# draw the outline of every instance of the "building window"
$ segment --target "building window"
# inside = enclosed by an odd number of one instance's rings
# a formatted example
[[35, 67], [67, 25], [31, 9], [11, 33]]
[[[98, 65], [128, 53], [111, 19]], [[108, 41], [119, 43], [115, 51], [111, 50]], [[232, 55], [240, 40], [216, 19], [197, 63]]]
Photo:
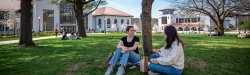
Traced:
[[46, 31], [53, 31], [54, 29], [54, 11], [52, 10], [43, 10], [43, 30]]
[[190, 18], [187, 18], [187, 23], [190, 23]]
[[177, 17], [176, 19], [176, 23], [179, 23], [179, 19]]
[[114, 19], [114, 24], [117, 24], [117, 19]]
[[184, 18], [179, 18], [179, 23], [184, 23]]
[[194, 23], [198, 22], [196, 20], [196, 18], [192, 18], [192, 22]]
[[173, 12], [169, 12], [171, 11], [167, 12], [163, 12], [163, 15], [168, 14], [173, 14]]
[[60, 6], [60, 24], [76, 24], [76, 21], [75, 14], [73, 10], [73, 5], [69, 3], [61, 3]]
[[127, 19], [127, 23], [129, 26], [129, 19]]
[[[6, 22], [8, 18], [9, 17], [8, 12], [5, 11], [0, 11], [0, 31], [3, 31], [5, 29], [7, 30], [7, 27], [6, 27], [7, 25], [6, 25]], [[4, 26], [5, 25], [5, 26]], [[5, 28], [4, 28], [5, 27]]]
[[121, 21], [121, 24], [125, 23], [124, 22], [123, 18]]
[[181, 23], [181, 18], [179, 18], [178, 21], [178, 23]]
[[102, 28], [101, 23], [102, 25], [101, 19], [99, 19], [98, 22], [98, 27], [101, 28]]
[[111, 28], [111, 23], [110, 19], [107, 19], [107, 28]]
[[184, 23], [187, 23], [187, 18], [184, 18]]
[[162, 17], [162, 24], [167, 24], [167, 17]]

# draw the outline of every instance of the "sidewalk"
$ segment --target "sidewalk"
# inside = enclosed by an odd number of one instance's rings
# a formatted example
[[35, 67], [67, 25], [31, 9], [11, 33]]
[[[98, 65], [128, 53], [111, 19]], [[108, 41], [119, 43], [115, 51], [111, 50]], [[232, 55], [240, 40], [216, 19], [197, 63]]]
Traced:
[[[37, 40], [48, 39], [57, 38], [61, 38], [63, 36], [61, 35], [56, 36], [58, 37], [53, 36], [41, 37], [37, 38], [33, 38], [33, 40]], [[18, 43], [20, 41], [18, 40], [11, 40], [7, 41], [2, 41], [1, 40], [0, 45], [11, 44]], [[89, 34], [105, 34], [103, 33], [86, 33]], [[67, 34], [67, 36], [70, 36], [70, 34]], [[107, 32], [107, 34], [108, 34], [108, 33]]]
[[[1, 40], [0, 45], [11, 44], [18, 43], [20, 41], [18, 40], [11, 40], [7, 41], [2, 41]], [[57, 36], [59, 37], [53, 36], [49, 36], [45, 37], [33, 38], [33, 40], [39, 40], [46, 39], [59, 38], [63, 36]]]

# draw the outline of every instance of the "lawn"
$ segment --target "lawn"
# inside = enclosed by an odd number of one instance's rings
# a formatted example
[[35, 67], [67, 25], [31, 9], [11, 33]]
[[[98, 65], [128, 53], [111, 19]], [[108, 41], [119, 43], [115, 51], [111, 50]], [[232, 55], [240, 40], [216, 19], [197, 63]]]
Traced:
[[[34, 41], [38, 45], [37, 47], [21, 48], [15, 48], [16, 44], [4, 45], [0, 45], [0, 75], [63, 75], [71, 73], [74, 73], [74, 75], [103, 75], [106, 70], [102, 65], [110, 51], [114, 51], [116, 49], [116, 45], [119, 40], [121, 36], [125, 36], [125, 34], [110, 34], [106, 35], [102, 34], [89, 34], [87, 38], [84, 38], [80, 40], [60, 40], [60, 38], [44, 40]], [[250, 75], [250, 64], [249, 66], [250, 58], [250, 39], [237, 38], [236, 35], [229, 35], [222, 37], [211, 37], [203, 35], [187, 35], [183, 34], [179, 36], [185, 43], [184, 51], [185, 55], [185, 62], [184, 75], [246, 75]], [[164, 45], [163, 38], [160, 34], [153, 34], [153, 44], [154, 48], [159, 48]], [[134, 70], [126, 70], [126, 75], [138, 75], [142, 74], [138, 68]], [[142, 53], [142, 44], [139, 45], [140, 53]], [[141, 35], [136, 35], [140, 37], [140, 42], [142, 42], [142, 38]], [[113, 74], [115, 74], [117, 68], [116, 68]]]
[[[42, 37], [51, 36], [55, 36], [54, 32], [39, 32], [41, 33], [37, 32], [33, 32], [32, 34], [33, 36], [31, 37], [35, 38]], [[19, 36], [15, 36], [15, 37], [2, 38], [1, 36], [0, 41], [0, 42], [3, 41], [15, 40], [19, 40]], [[7, 34], [7, 35], [11, 35], [12, 34]], [[62, 35], [57, 35], [60, 36]], [[0, 35], [1, 35], [1, 34], [0, 33]], [[2, 33], [2, 35], [3, 35], [3, 34]], [[12, 36], [13, 36], [14, 35], [12, 35]]]

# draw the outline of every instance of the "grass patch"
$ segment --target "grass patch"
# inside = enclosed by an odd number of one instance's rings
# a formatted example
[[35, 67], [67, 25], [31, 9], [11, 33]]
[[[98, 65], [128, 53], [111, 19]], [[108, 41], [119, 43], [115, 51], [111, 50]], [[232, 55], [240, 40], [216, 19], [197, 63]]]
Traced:
[[[35, 41], [38, 46], [37, 47], [21, 48], [15, 48], [16, 44], [4, 45], [0, 45], [0, 74], [3, 75], [57, 75], [65, 74], [69, 71], [74, 71], [74, 75], [103, 75], [106, 70], [102, 65], [110, 51], [116, 50], [116, 46], [120, 38], [127, 34], [106, 34], [108, 35], [100, 34], [89, 34], [87, 38], [83, 38], [80, 40], [60, 40], [60, 38], [51, 39]], [[184, 74], [187, 75], [212, 75], [249, 75], [250, 64], [248, 66], [250, 55], [250, 39], [245, 39], [237, 38], [236, 35], [229, 35], [222, 37], [211, 37], [203, 35], [189, 35], [181, 34], [180, 37], [184, 41], [185, 45], [184, 51], [185, 57], [185, 63]], [[164, 44], [162, 35], [158, 34], [153, 34], [153, 44], [154, 48], [161, 48]], [[143, 74], [137, 69], [135, 70], [127, 70], [125, 75], [136, 75]], [[140, 41], [141, 43], [139, 47], [140, 53], [142, 53], [142, 39], [141, 35], [136, 35], [140, 37]], [[116, 68], [113, 74], [115, 74], [117, 69]]]

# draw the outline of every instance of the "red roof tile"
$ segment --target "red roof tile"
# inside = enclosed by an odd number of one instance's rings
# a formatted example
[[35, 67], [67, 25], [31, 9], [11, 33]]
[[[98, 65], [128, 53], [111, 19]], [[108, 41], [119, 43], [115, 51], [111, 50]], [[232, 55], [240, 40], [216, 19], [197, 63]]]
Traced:
[[133, 17], [133, 16], [129, 14], [116, 9], [111, 7], [100, 7], [102, 8], [97, 8], [93, 13], [92, 15], [95, 16], [110, 15], [108, 16], [120, 16], [129, 17]]

